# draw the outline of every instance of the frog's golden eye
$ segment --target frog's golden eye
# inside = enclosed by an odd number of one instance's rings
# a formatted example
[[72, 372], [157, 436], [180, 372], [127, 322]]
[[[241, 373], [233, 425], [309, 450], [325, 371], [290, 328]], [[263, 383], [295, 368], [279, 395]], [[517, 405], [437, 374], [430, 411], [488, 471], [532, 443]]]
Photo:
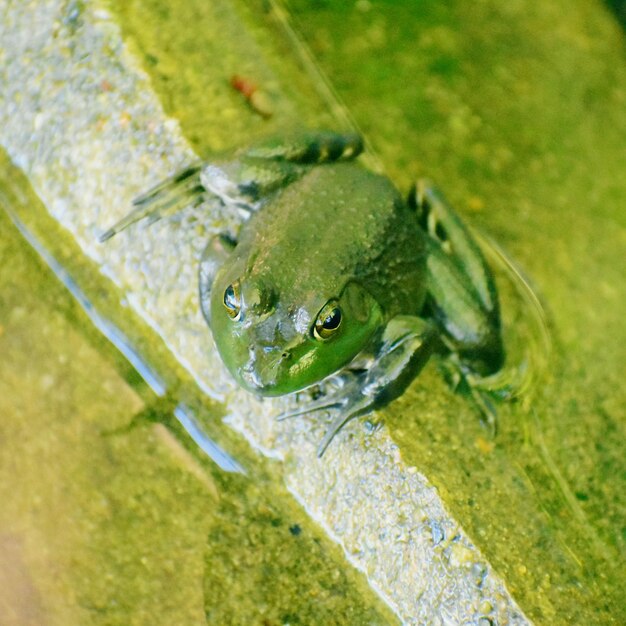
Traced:
[[316, 339], [324, 341], [328, 339], [337, 331], [341, 324], [342, 318], [342, 313], [336, 301], [330, 301], [322, 308], [316, 320], [313, 330], [313, 335]]
[[227, 315], [234, 321], [238, 321], [241, 316], [241, 301], [239, 285], [239, 281], [237, 281], [227, 287], [224, 293], [223, 300], [223, 304], [226, 310]]

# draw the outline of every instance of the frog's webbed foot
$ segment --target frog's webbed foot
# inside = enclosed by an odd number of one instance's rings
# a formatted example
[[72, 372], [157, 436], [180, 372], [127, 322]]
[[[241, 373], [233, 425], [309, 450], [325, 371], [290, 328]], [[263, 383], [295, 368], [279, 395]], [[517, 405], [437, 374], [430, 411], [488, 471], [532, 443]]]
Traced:
[[430, 314], [442, 329], [446, 343], [453, 354], [458, 354], [466, 367], [478, 375], [489, 375], [501, 368], [504, 358], [504, 350], [502, 345], [498, 297], [493, 276], [478, 245], [467, 228], [439, 191], [427, 181], [419, 181], [408, 200], [416, 209], [421, 226], [428, 234], [427, 280], [429, 297], [427, 303]]
[[319, 398], [311, 402], [302, 404], [293, 410], [280, 414], [277, 419], [281, 421], [290, 418], [322, 411], [336, 412], [317, 450], [318, 457], [322, 456], [334, 437], [346, 423], [354, 418], [368, 413], [376, 408], [375, 403], [376, 398], [370, 394], [373, 389], [365, 387], [367, 376], [364, 371], [346, 369], [324, 382], [324, 392]]
[[488, 385], [489, 378], [484, 378], [479, 376], [455, 354], [451, 354], [448, 358], [442, 361], [439, 365], [445, 380], [452, 390], [470, 400], [478, 411], [482, 425], [488, 430], [489, 434], [494, 438], [497, 433], [498, 423], [498, 415], [494, 400], [502, 399], [497, 390], [492, 390]]
[[365, 368], [361, 359], [358, 370], [347, 368], [325, 381], [327, 388], [321, 397], [292, 411], [281, 414], [278, 419], [284, 419], [323, 410], [334, 409], [338, 410], [318, 448], [317, 454], [321, 457], [334, 437], [346, 423], [354, 418], [368, 413], [384, 406], [401, 394], [423, 367], [437, 346], [438, 334], [435, 328], [420, 318], [411, 316], [398, 316], [389, 322], [377, 346], [375, 355], [370, 357], [370, 362]]
[[133, 200], [133, 210], [99, 237], [99, 242], [104, 242], [137, 221], [146, 218], [152, 223], [167, 215], [171, 215], [190, 205], [200, 205], [204, 199], [205, 190], [201, 183], [200, 176], [202, 168], [201, 164], [194, 164], [177, 173], [173, 176], [161, 182], [143, 194]]

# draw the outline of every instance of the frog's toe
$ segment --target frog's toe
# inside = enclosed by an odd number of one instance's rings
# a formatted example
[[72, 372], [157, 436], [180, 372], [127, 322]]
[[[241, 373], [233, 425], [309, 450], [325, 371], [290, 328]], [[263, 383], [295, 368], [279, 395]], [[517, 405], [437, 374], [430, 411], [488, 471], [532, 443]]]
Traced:
[[440, 363], [440, 369], [444, 378], [453, 391], [469, 398], [478, 411], [481, 423], [493, 438], [497, 434], [498, 426], [498, 415], [494, 400], [506, 398], [501, 389], [495, 389], [489, 385], [493, 377], [482, 377], [473, 371], [457, 357], [452, 355]]
[[334, 408], [339, 406], [340, 402], [337, 398], [324, 396], [319, 399], [307, 404], [299, 405], [278, 415], [276, 418], [278, 421], [282, 421], [307, 414]]
[[368, 393], [369, 389], [363, 384], [365, 375], [362, 371], [346, 371], [335, 377], [327, 385], [333, 389], [328, 389], [318, 398], [310, 402], [301, 404], [280, 414], [277, 419], [281, 421], [291, 418], [326, 410], [335, 413], [328, 429], [318, 447], [317, 453], [318, 457], [322, 456], [336, 434], [342, 429], [345, 424], [354, 418], [368, 413], [373, 410], [375, 402], [374, 396]]
[[370, 412], [373, 408], [372, 403], [372, 399], [367, 396], [360, 395], [357, 399], [351, 403], [347, 403], [346, 407], [335, 416], [320, 443], [317, 450], [317, 457], [321, 458], [337, 433], [350, 421], [355, 418]]
[[205, 189], [200, 182], [201, 165], [194, 164], [165, 180], [133, 200], [133, 210], [99, 236], [100, 243], [104, 243], [115, 235], [134, 223], [146, 218], [150, 224], [166, 216], [171, 215], [188, 206], [195, 206], [203, 202]]

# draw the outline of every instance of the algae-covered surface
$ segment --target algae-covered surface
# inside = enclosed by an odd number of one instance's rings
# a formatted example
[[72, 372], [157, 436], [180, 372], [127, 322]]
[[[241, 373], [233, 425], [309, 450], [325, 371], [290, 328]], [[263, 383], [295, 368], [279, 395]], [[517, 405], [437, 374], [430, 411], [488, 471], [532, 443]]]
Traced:
[[[492, 440], [480, 427], [470, 406], [447, 390], [432, 367], [426, 370], [408, 393], [385, 412], [385, 419], [406, 460], [414, 462], [437, 484], [455, 515], [480, 545], [529, 616], [541, 624], [624, 623], [626, 487], [625, 457], [626, 403], [623, 380], [626, 347], [624, 257], [626, 238], [626, 68], [623, 32], [600, 2], [397, 2], [315, 3], [293, 0], [288, 3], [298, 27], [325, 72], [397, 182], [407, 187], [416, 176], [426, 175], [436, 180], [461, 212], [503, 246], [527, 274], [545, 306], [553, 347], [551, 360], [527, 402], [499, 407], [499, 434]], [[504, 297], [502, 304], [505, 318], [512, 303]]]
[[[624, 243], [626, 188], [623, 177], [626, 137], [623, 36], [600, 4], [578, 2], [573, 4], [393, 2], [315, 3], [299, 1], [288, 4], [317, 59], [394, 179], [404, 188], [418, 175], [433, 177], [467, 219], [502, 244], [530, 277], [547, 308], [554, 352], [533, 393], [516, 404], [499, 406], [499, 433], [494, 439], [480, 426], [474, 409], [444, 385], [433, 362], [401, 399], [381, 414], [407, 461], [435, 481], [447, 504], [503, 578], [525, 612], [539, 623], [622, 623], [625, 618], [620, 585], [624, 559], [624, 396], [621, 383], [626, 335], [621, 317], [626, 297], [620, 262]], [[0, 279], [2, 449], [2, 556], [3, 606], [14, 623], [95, 623], [390, 623], [394, 619], [377, 604], [362, 578], [344, 567], [342, 555], [286, 496], [270, 467], [250, 476], [225, 475], [203, 458], [172, 420], [168, 401], [155, 401], [133, 373], [100, 338], [0, 214], [3, 270]], [[200, 154], [238, 146], [295, 124], [332, 125], [332, 118], [295, 61], [303, 52], [281, 36], [264, 3], [242, 3], [237, 19], [223, 19], [231, 3], [145, 1], [112, 3], [130, 46], [139, 54], [165, 107]], [[272, 116], [262, 115], [228, 84], [234, 74], [259, 83]], [[258, 66], [258, 51], [269, 47], [283, 51], [275, 66]], [[249, 470], [259, 463], [225, 437]], [[257, 33], [254, 46], [237, 31], [237, 23]], [[511, 321], [513, 304], [503, 284], [505, 320]], [[213, 33], [216, 23], [236, 25]], [[102, 92], [113, 89], [103, 76]]]
[[[135, 194], [196, 157], [180, 132], [178, 118], [186, 118], [177, 108], [168, 108], [173, 117], [166, 117], [149, 81], [121, 39], [117, 22], [97, 5], [51, 0], [33, 0], [10, 7], [2, 23], [3, 57], [0, 138], [14, 162], [20, 165], [45, 204], [33, 201], [19, 172], [9, 166], [5, 174], [3, 203], [21, 231], [71, 291], [91, 320], [124, 351], [157, 395], [169, 394], [157, 406], [130, 418], [128, 428], [115, 429], [115, 435], [156, 420], [186, 439], [171, 413], [183, 424], [191, 419], [178, 402], [190, 403], [195, 422], [188, 431], [219, 466], [230, 471], [247, 468], [255, 489], [288, 510], [283, 482], [311, 517], [342, 546], [346, 558], [368, 576], [370, 584], [407, 622], [486, 620], [528, 623], [502, 581], [449, 512], [426, 477], [401, 462], [397, 447], [385, 431], [354, 421], [320, 462], [314, 452], [325, 427], [323, 420], [295, 420], [279, 425], [274, 416], [287, 405], [278, 401], [263, 403], [233, 388], [214, 351], [197, 303], [197, 263], [209, 230], [234, 219], [210, 200], [195, 214], [164, 220], [148, 228], [130, 229], [102, 247], [96, 238], [116, 216], [125, 215]], [[338, 623], [361, 620], [350, 598], [344, 606], [341, 571], [354, 576], [335, 548], [324, 551], [325, 568], [302, 562], [299, 553], [288, 550], [273, 551], [269, 543], [256, 540], [245, 560], [259, 582], [253, 593], [234, 576], [242, 558], [224, 562], [224, 574], [211, 579], [206, 592], [207, 614], [220, 593], [237, 603], [221, 607], [232, 623], [244, 621], [242, 610], [259, 617], [284, 614], [284, 606], [300, 607], [289, 619], [310, 622], [331, 610]], [[280, 77], [280, 91], [263, 84], [268, 96], [290, 100], [289, 92], [299, 82], [284, 72], [297, 70], [282, 51], [270, 46], [273, 40], [256, 22], [250, 27], [225, 3], [222, 11], [192, 13], [192, 25], [209, 38], [235, 31], [242, 44], [242, 59], [251, 58], [246, 50], [254, 49], [257, 75]], [[191, 65], [186, 45], [175, 47], [181, 73], [192, 79], [216, 68], [215, 90], [208, 104], [215, 123], [205, 133], [240, 145], [253, 137], [252, 123], [241, 137], [233, 136], [226, 122], [235, 81], [208, 55]], [[229, 437], [217, 411], [212, 417], [186, 384], [190, 373], [213, 398], [228, 396]], [[163, 23], [141, 14], [138, 20], [125, 19], [128, 47], [135, 50], [152, 28], [162, 33]], [[260, 461], [234, 439], [233, 429], [243, 434], [260, 451], [285, 463], [272, 465], [269, 481], [263, 480]], [[266, 563], [284, 563], [311, 577], [313, 597], [280, 593], [301, 586], [286, 567], [267, 568]], [[111, 330], [119, 323], [128, 334], [127, 307], [140, 314], [129, 334], [138, 351]], [[332, 571], [340, 577], [327, 594], [317, 593], [314, 581]], [[324, 124], [323, 111], [312, 87], [307, 95], [308, 113]], [[268, 108], [260, 112], [259, 101], [238, 100], [243, 119], [245, 110], [267, 120]], [[373, 601], [371, 590], [362, 590], [357, 605], [367, 614]], [[164, 354], [164, 343], [144, 338], [146, 322], [159, 334], [172, 353]], [[158, 89], [163, 102], [178, 100], [163, 82]], [[198, 422], [223, 448], [222, 453], [196, 429]], [[103, 280], [88, 257], [119, 287]], [[130, 614], [136, 606], [131, 596], [122, 598]], [[218, 554], [230, 554], [229, 542], [220, 543]], [[289, 526], [292, 536], [300, 536], [303, 525]], [[240, 530], [245, 534], [252, 523], [244, 518]], [[166, 24], [178, 32], [184, 24], [170, 21]], [[237, 456], [238, 463], [224, 456], [224, 449]], [[104, 611], [113, 615], [120, 598]], [[265, 42], [260, 56], [254, 37]], [[322, 98], [334, 109], [328, 89]], [[195, 98], [178, 99], [191, 107]], [[202, 474], [187, 463], [189, 471], [198, 477]], [[144, 58], [153, 67], [159, 58]], [[361, 586], [363, 577], [348, 578]], [[216, 533], [237, 539], [238, 533]], [[270, 588], [280, 597], [266, 597]], [[175, 91], [185, 86], [173, 81]]]
[[[343, 554], [310, 521], [261, 463], [247, 459], [248, 475], [226, 473], [210, 462], [172, 419], [173, 403], [157, 399], [132, 369], [91, 324], [85, 313], [18, 233], [3, 210], [0, 214], [0, 437], [0, 609], [2, 626], [54, 624], [248, 624], [349, 623], [388, 624], [397, 621], [373, 594], [361, 576], [343, 566]], [[21, 174], [4, 159], [1, 163], [0, 192], [12, 211], [36, 211], [38, 202]], [[72, 242], [59, 231], [48, 232], [68, 254], [75, 253]], [[10, 190], [20, 189], [18, 198], [7, 192], [10, 178]]]
[[[181, 398], [193, 402], [189, 379], [145, 326], [119, 304], [120, 295], [83, 255], [72, 238], [52, 220], [31, 190], [25, 176], [0, 154], [0, 199], [53, 254], [102, 314], [120, 324], [162, 376], [170, 394], [158, 400], [138, 375], [92, 326], [90, 320], [21, 237], [6, 213], [0, 212], [0, 410], [2, 414], [0, 468], [0, 581], [0, 612], [3, 624], [176, 624], [393, 623], [397, 621], [367, 585], [364, 577], [345, 565], [344, 556], [289, 495], [275, 472], [219, 426], [222, 409], [205, 401], [194, 406], [217, 437], [248, 473], [227, 475], [202, 454], [171, 415]], [[253, 135], [257, 114], [253, 111], [239, 138], [221, 118], [210, 150], [230, 147]], [[67, 2], [58, 27], [80, 30], [83, 17], [83, 2]], [[102, 75], [97, 90], [105, 97], [117, 88]], [[113, 121], [123, 129], [134, 124], [128, 111]], [[208, 110], [232, 116], [227, 107], [212, 102]], [[233, 92], [226, 79], [217, 92], [228, 97]], [[109, 122], [101, 118], [93, 121], [98, 129]], [[43, 11], [38, 27], [47, 27]]]
[[[160, 0], [145, 0], [129, 2], [107, 0], [106, 4], [118, 17], [129, 47], [143, 63], [167, 113], [178, 119], [186, 136], [198, 154], [209, 156], [221, 151], [237, 149], [260, 138], [304, 127], [332, 127], [336, 124], [326, 104], [312, 87], [310, 80], [298, 67], [294, 51], [269, 20], [268, 6], [257, 0], [253, 2], [194, 2], [176, 3]], [[246, 101], [245, 87], [256, 90], [264, 105], [262, 111]], [[245, 85], [238, 90], [230, 84], [237, 78]]]

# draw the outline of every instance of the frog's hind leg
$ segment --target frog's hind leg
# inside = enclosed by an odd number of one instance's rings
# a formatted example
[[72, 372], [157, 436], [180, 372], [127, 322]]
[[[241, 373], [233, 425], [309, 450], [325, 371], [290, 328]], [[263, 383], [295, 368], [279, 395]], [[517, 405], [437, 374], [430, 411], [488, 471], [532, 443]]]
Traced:
[[299, 133], [289, 138], [284, 137], [267, 140], [237, 153], [234, 157], [205, 165], [200, 176], [200, 181], [208, 193], [219, 198], [223, 204], [240, 211], [244, 219], [264, 206], [266, 200], [274, 193], [298, 179], [313, 167], [321, 164], [356, 158], [363, 148], [360, 136], [353, 134], [340, 134], [329, 132], [316, 132], [314, 133]]
[[361, 137], [355, 134], [339, 134], [331, 132], [296, 133], [291, 139], [276, 139], [268, 140], [228, 158], [205, 164], [200, 163], [194, 164], [154, 187], [133, 201], [134, 209], [99, 237], [100, 242], [104, 242], [137, 221], [147, 218], [151, 223], [191, 205], [199, 205], [208, 197], [216, 197], [225, 205], [239, 211], [244, 219], [261, 208], [270, 195], [297, 179], [312, 167], [320, 164], [356, 158], [363, 148]]
[[99, 237], [99, 242], [104, 242], [137, 221], [146, 218], [152, 223], [167, 215], [171, 215], [190, 205], [199, 205], [204, 199], [205, 189], [201, 183], [200, 176], [202, 168], [201, 164], [194, 164], [163, 181], [146, 192], [133, 200], [133, 209], [125, 216]]
[[481, 301], [481, 305], [487, 310], [493, 310], [498, 307], [497, 294], [492, 274], [478, 245], [461, 219], [447, 202], [440, 190], [429, 181], [423, 179], [418, 181], [413, 198], [421, 225], [433, 239], [439, 241], [442, 247], [467, 275], [475, 289]]
[[429, 296], [427, 305], [430, 313], [443, 330], [445, 339], [453, 353], [457, 354], [466, 370], [480, 376], [492, 374], [501, 368], [504, 360], [498, 299], [493, 275], [472, 235], [438, 190], [427, 181], [420, 181], [409, 200], [417, 210], [419, 222], [429, 236], [428, 241], [427, 274]]

